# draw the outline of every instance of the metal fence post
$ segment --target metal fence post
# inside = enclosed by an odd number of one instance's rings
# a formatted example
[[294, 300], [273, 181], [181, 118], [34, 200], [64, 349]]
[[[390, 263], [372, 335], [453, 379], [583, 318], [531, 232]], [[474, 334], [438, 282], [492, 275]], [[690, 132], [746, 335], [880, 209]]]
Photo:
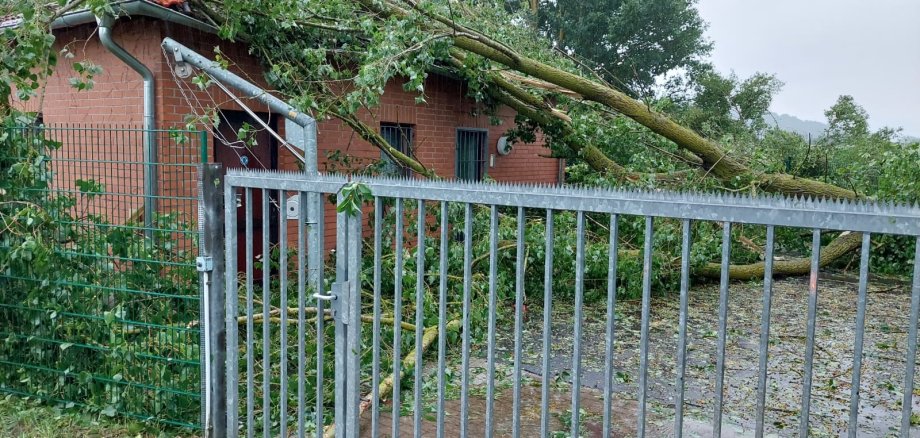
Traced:
[[223, 322], [225, 309], [225, 258], [223, 254], [225, 249], [224, 190], [224, 172], [221, 164], [202, 164], [200, 195], [203, 224], [203, 233], [197, 266], [201, 274], [203, 312], [201, 316], [201, 324], [204, 335], [204, 363], [202, 363], [202, 374], [204, 381], [202, 398], [203, 426], [206, 437], [226, 437], [226, 378], [225, 374], [226, 342], [226, 330]]
[[346, 421], [346, 437], [355, 438], [359, 436], [361, 393], [360, 389], [361, 383], [360, 361], [361, 357], [361, 281], [362, 215], [359, 211], [347, 218], [347, 273], [348, 300], [342, 308], [347, 322], [346, 336], [347, 340], [345, 373], [346, 377], [345, 411]]
[[[340, 211], [337, 215], [336, 268], [336, 278], [332, 292], [334, 296], [332, 304], [335, 326], [335, 366], [338, 371], [335, 375], [335, 438], [357, 438], [359, 431], [360, 385], [361, 279], [361, 245], [362, 241], [361, 228], [362, 220], [360, 211], [353, 214]], [[343, 202], [340, 195], [338, 202]]]

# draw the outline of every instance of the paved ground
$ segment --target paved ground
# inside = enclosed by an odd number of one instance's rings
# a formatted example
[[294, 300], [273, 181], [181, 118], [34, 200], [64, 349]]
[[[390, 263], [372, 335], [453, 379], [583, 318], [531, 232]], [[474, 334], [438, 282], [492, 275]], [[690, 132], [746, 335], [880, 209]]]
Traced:
[[[907, 317], [910, 303], [908, 286], [898, 283], [877, 282], [871, 286], [868, 304], [859, 427], [861, 436], [888, 436], [896, 433], [899, 422]], [[824, 278], [819, 293], [819, 308], [811, 423], [813, 436], [838, 436], [846, 432], [852, 370], [856, 289], [852, 278]], [[792, 436], [796, 434], [803, 379], [807, 286], [802, 278], [776, 282], [772, 318], [766, 424], [769, 436]], [[726, 388], [723, 436], [752, 436], [756, 383], [762, 289], [760, 284], [732, 284], [730, 296], [729, 340], [726, 358]], [[715, 364], [718, 288], [714, 285], [702, 285], [691, 292], [686, 400], [685, 436], [710, 436], [714, 386], [712, 376]], [[672, 436], [678, 304], [676, 296], [654, 299], [651, 324], [650, 378], [647, 436]], [[636, 383], [638, 374], [639, 302], [621, 302], [617, 316], [615, 368], [618, 372], [615, 387], [615, 436], [634, 436], [636, 431]], [[582, 404], [583, 436], [600, 436], [604, 358], [605, 307], [601, 304], [589, 306], [585, 311]], [[554, 436], [568, 436], [572, 392], [565, 383], [571, 370], [572, 332], [572, 309], [558, 304], [553, 311], [553, 347], [550, 373], [560, 385], [553, 384], [551, 407]], [[522, 437], [539, 436], [539, 379], [541, 357], [542, 309], [531, 306], [524, 334], [524, 367], [530, 377], [523, 384]], [[512, 405], [507, 369], [513, 361], [513, 326], [506, 320], [499, 331], [500, 390], [496, 400], [495, 436], [510, 436]], [[482, 436], [485, 398], [472, 396], [470, 404], [470, 436]], [[459, 401], [453, 400], [446, 405], [446, 435], [458, 436]], [[401, 436], [412, 436], [411, 417], [401, 418]], [[422, 436], [431, 436], [434, 430], [433, 414], [427, 414]], [[383, 436], [389, 436], [390, 424], [388, 412], [381, 415]], [[472, 361], [473, 374], [480, 376], [486, 363], [480, 359]], [[365, 415], [363, 430], [368, 437], [369, 415]], [[920, 398], [916, 397], [914, 410], [920, 412]], [[484, 349], [477, 349], [475, 355], [484, 356]], [[920, 434], [920, 429], [912, 427], [912, 434]], [[477, 386], [473, 394], [484, 392]]]
[[[532, 384], [522, 386], [521, 437], [540, 437], [540, 386]], [[583, 416], [582, 437], [602, 437], [602, 424], [603, 400], [601, 392], [583, 388], [581, 395]], [[632, 437], [637, 435], [636, 410], [637, 405], [635, 401], [616, 400], [613, 406], [614, 418], [611, 437]], [[510, 390], [502, 392], [495, 401], [495, 419], [492, 433], [497, 437], [512, 436], [512, 399]], [[555, 391], [551, 395], [550, 410], [557, 413], [550, 416], [550, 429], [555, 437], [569, 436], [570, 423], [561, 421], [559, 413], [571, 411], [571, 393]], [[468, 437], [484, 436], [485, 426], [485, 398], [473, 396], [470, 401], [470, 416], [468, 424]], [[446, 401], [444, 435], [451, 437], [460, 437], [459, 400]], [[686, 418], [683, 429], [685, 436], [712, 436], [712, 426], [694, 418]], [[673, 424], [658, 420], [651, 422], [647, 427], [647, 436], [652, 437], [674, 436]], [[380, 437], [392, 437], [392, 417], [386, 409], [379, 417]], [[423, 417], [422, 436], [427, 437], [436, 436], [437, 427], [435, 417], [431, 414]], [[414, 437], [413, 420], [412, 416], [402, 416], [400, 420], [400, 437]], [[744, 436], [735, 425], [727, 423], [723, 427], [723, 437], [731, 438]], [[368, 413], [361, 420], [361, 437], [371, 437], [371, 421]]]

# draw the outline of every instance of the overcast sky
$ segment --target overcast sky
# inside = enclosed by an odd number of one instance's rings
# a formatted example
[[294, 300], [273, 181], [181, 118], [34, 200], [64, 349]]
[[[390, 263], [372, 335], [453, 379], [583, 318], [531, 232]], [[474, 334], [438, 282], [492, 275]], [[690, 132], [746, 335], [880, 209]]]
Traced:
[[903, 127], [907, 135], [920, 136], [920, 0], [699, 0], [698, 7], [703, 19], [709, 23], [708, 38], [715, 43], [712, 60], [719, 71], [726, 73], [733, 71], [743, 78], [757, 72], [773, 73], [786, 84], [770, 108], [775, 112], [792, 114], [802, 119], [825, 121], [823, 113], [841, 94], [849, 94], [868, 111], [872, 128], [884, 126]]

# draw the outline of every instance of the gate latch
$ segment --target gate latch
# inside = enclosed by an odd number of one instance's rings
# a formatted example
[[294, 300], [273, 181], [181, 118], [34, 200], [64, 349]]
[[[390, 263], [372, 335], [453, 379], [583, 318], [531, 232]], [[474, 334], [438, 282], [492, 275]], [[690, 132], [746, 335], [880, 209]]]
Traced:
[[196, 268], [198, 272], [210, 272], [214, 269], [212, 257], [206, 256], [200, 256], [196, 258]]
[[347, 318], [341, 313], [342, 300], [339, 299], [343, 292], [348, 290], [348, 281], [343, 282], [335, 282], [333, 283], [330, 291], [326, 294], [315, 293], [311, 296], [318, 300], [329, 301], [330, 303], [331, 311], [333, 319], [341, 315], [343, 324], [347, 324]]

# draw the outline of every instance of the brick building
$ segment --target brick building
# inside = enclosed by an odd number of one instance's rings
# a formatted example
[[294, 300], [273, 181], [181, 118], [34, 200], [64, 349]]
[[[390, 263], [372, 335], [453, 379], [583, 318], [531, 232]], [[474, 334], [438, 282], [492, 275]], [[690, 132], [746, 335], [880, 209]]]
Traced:
[[[258, 147], [250, 149], [229, 147], [224, 140], [236, 140], [236, 131], [244, 123], [259, 127], [241, 107], [214, 86], [198, 91], [189, 78], [179, 79], [173, 74], [174, 60], [167, 57], [160, 45], [165, 36], [211, 58], [216, 48], [232, 63], [230, 70], [260, 86], [266, 87], [260, 63], [248, 53], [245, 44], [220, 40], [213, 28], [176, 9], [168, 9], [144, 0], [132, 0], [118, 4], [119, 17], [110, 26], [115, 43], [153, 73], [156, 128], [185, 128], [188, 116], [217, 101], [223, 119], [216, 136], [208, 133], [204, 153], [197, 142], [160, 141], [156, 154], [158, 163], [198, 163], [201, 159], [222, 162], [227, 169], [240, 167], [297, 170], [298, 160], [265, 131], [257, 134]], [[475, 180], [487, 176], [499, 181], [542, 183], [560, 183], [563, 167], [561, 160], [548, 157], [549, 151], [540, 140], [532, 144], [517, 144], [509, 155], [498, 155], [495, 145], [514, 122], [514, 110], [502, 107], [498, 112], [499, 125], [491, 125], [489, 116], [473, 114], [477, 103], [466, 97], [463, 82], [432, 74], [425, 82], [426, 104], [415, 104], [415, 95], [404, 91], [396, 81], [387, 85], [379, 108], [359, 114], [363, 122], [378, 129], [395, 147], [411, 150], [412, 155], [441, 176]], [[79, 11], [65, 15], [55, 23], [56, 48], [61, 54], [59, 65], [43, 90], [43, 98], [22, 103], [23, 110], [38, 112], [46, 125], [141, 126], [144, 121], [144, 86], [140, 75], [101, 43], [96, 18]], [[80, 175], [59, 173], [57, 184], [71, 188], [76, 177], [91, 177], [105, 184], [109, 191], [129, 194], [121, 204], [107, 211], [114, 219], [125, 220], [143, 206], [142, 151], [139, 135], [129, 141], [135, 145], [114, 150], [89, 134], [76, 143], [65, 141], [61, 153], [100, 168]], [[319, 171], [330, 170], [328, 156], [333, 150], [368, 163], [381, 158], [381, 151], [362, 140], [338, 120], [318, 121]], [[163, 197], [156, 210], [175, 209], [169, 198], [193, 195], [196, 175], [193, 167], [176, 168], [165, 164], [157, 169], [157, 195]], [[75, 62], [88, 62], [102, 67], [91, 89], [78, 91], [70, 82], [77, 74], [72, 67]], [[283, 136], [283, 120], [255, 101], [242, 100]], [[129, 162], [115, 178], [111, 169], [119, 162]]]

